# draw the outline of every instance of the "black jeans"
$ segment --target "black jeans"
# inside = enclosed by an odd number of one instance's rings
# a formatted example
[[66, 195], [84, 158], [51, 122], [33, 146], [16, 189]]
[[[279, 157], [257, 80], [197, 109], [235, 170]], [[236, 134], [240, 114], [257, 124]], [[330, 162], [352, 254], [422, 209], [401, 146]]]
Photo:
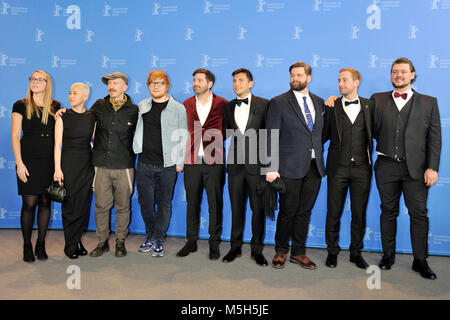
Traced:
[[305, 177], [301, 179], [293, 179], [281, 177], [286, 186], [286, 193], [280, 194], [279, 199], [280, 206], [277, 220], [277, 224], [275, 238], [275, 248], [276, 252], [288, 254], [289, 250], [289, 240], [292, 240], [292, 244], [291, 255], [304, 255], [306, 251], [306, 242], [308, 233], [311, 211], [315, 203], [320, 187], [322, 178], [319, 174], [315, 160], [312, 160], [310, 167]]
[[337, 255], [340, 250], [339, 244], [340, 221], [348, 191], [350, 188], [351, 214], [351, 234], [350, 253], [354, 255], [359, 254], [363, 248], [363, 241], [366, 225], [366, 211], [370, 189], [372, 173], [371, 166], [368, 164], [361, 166], [339, 166], [332, 175], [328, 175], [327, 184], [327, 206], [326, 229], [326, 241], [329, 253]]
[[232, 212], [231, 246], [234, 250], [242, 247], [247, 203], [247, 197], [249, 200], [252, 213], [252, 217], [251, 224], [252, 228], [251, 251], [253, 253], [261, 253], [263, 249], [264, 234], [265, 228], [265, 215], [262, 197], [257, 194], [257, 184], [260, 179], [260, 175], [250, 175], [243, 170], [237, 174], [228, 174], [228, 187]]
[[186, 192], [187, 210], [186, 222], [187, 226], [187, 240], [198, 240], [200, 221], [200, 206], [202, 201], [203, 191], [206, 190], [208, 200], [209, 214], [209, 244], [219, 244], [222, 231], [223, 199], [223, 192], [225, 176], [224, 165], [209, 165], [204, 163], [191, 165], [185, 165], [184, 170], [184, 183]]
[[423, 260], [428, 257], [428, 240], [429, 220], [427, 216], [428, 211], [427, 208], [428, 188], [424, 182], [424, 179], [413, 179], [410, 175], [407, 168], [406, 162], [396, 162], [379, 156], [375, 164], [375, 173], [376, 181], [381, 200], [381, 209], [380, 224], [383, 253], [388, 256], [395, 255], [396, 245], [397, 218], [399, 214], [399, 202], [402, 191], [405, 199], [404, 200], [410, 216], [410, 231], [413, 254], [416, 259]]

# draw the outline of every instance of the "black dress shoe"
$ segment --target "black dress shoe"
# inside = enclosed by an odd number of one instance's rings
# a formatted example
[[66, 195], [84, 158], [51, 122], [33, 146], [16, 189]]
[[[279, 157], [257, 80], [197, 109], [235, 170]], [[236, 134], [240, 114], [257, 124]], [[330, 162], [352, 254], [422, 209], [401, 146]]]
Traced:
[[209, 254], [209, 259], [212, 260], [218, 260], [220, 257], [220, 253], [219, 246], [217, 245], [210, 245]]
[[430, 269], [428, 265], [426, 260], [421, 261], [423, 260], [414, 259], [412, 266], [412, 270], [419, 272], [422, 277], [427, 279], [431, 279], [433, 280], [437, 278], [436, 274]]
[[255, 261], [257, 265], [262, 266], [268, 266], [268, 262], [264, 256], [260, 253], [251, 253], [251, 260], [253, 260]]
[[24, 261], [29, 263], [30, 262], [34, 262], [35, 260], [33, 252], [32, 245], [31, 243], [27, 243], [29, 244], [24, 244], [23, 249], [23, 259]]
[[234, 261], [237, 258], [241, 257], [242, 255], [241, 249], [240, 248], [238, 249], [233, 248], [225, 255], [222, 261], [222, 262], [227, 263]]
[[190, 253], [198, 251], [197, 250], [197, 242], [189, 239], [182, 249], [177, 252], [176, 256], [180, 257], [184, 257], [189, 255]]
[[81, 242], [81, 240], [78, 244], [77, 254], [80, 256], [84, 256], [88, 254], [87, 250], [86, 250]]
[[395, 256], [393, 255], [389, 256], [383, 255], [383, 256], [379, 263], [379, 268], [383, 270], [390, 270], [392, 266], [395, 262]]
[[74, 253], [66, 256], [70, 259], [77, 259], [79, 256], [77, 252]]
[[331, 254], [329, 253], [326, 260], [326, 266], [332, 268], [336, 268], [337, 264], [337, 258], [338, 256], [334, 254]]
[[358, 268], [363, 269], [367, 269], [369, 266], [363, 257], [359, 254], [357, 255], [350, 255], [350, 262], [355, 263]]

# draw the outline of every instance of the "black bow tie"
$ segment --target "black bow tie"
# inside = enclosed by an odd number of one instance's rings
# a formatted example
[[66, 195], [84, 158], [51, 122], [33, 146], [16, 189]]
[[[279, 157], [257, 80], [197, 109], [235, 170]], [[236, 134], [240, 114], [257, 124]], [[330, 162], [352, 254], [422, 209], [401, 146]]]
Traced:
[[239, 106], [242, 104], [240, 103], [248, 104], [248, 98], [244, 98], [246, 99], [236, 99], [236, 105]]
[[353, 101], [345, 101], [345, 106], [347, 106], [351, 104], [358, 104], [358, 99], [357, 99]]

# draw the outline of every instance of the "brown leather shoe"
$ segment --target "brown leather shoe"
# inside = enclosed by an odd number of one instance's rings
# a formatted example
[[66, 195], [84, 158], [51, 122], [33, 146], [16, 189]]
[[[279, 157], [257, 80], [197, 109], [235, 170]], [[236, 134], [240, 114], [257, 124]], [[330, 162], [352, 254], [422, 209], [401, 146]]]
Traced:
[[301, 267], [312, 270], [317, 269], [317, 268], [316, 264], [305, 255], [300, 255], [292, 256], [291, 254], [290, 258], [290, 262], [292, 262], [300, 265]]
[[285, 263], [287, 258], [287, 254], [277, 252], [273, 259], [272, 264], [273, 267], [277, 269], [281, 269], [285, 267]]

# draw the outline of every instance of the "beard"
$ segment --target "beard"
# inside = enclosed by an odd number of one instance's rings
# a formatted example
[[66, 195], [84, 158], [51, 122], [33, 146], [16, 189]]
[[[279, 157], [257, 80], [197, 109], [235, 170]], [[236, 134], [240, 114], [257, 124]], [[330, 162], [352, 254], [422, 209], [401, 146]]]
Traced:
[[193, 91], [194, 91], [196, 95], [201, 95], [208, 91], [208, 88], [206, 87], [193, 87]]
[[407, 87], [409, 85], [411, 84], [409, 83], [403, 83], [399, 85], [398, 85], [393, 82], [392, 83], [393, 87], [396, 89], [401, 89]]
[[[411, 81], [409, 81], [406, 79], [403, 80], [402, 81], [401, 79], [400, 84], [398, 84], [399, 82], [397, 81], [392, 81], [391, 79], [391, 82], [394, 88], [399, 89], [405, 88], [406, 87], [410, 85], [411, 85]], [[395, 78], [394, 80], [396, 80]]]
[[162, 92], [155, 93], [151, 93], [152, 97], [152, 98], [157, 99], [164, 97], [166, 94], [166, 92], [164, 91], [160, 91]]
[[301, 91], [305, 89], [307, 85], [307, 82], [290, 82], [290, 86], [292, 90], [297, 91]]

